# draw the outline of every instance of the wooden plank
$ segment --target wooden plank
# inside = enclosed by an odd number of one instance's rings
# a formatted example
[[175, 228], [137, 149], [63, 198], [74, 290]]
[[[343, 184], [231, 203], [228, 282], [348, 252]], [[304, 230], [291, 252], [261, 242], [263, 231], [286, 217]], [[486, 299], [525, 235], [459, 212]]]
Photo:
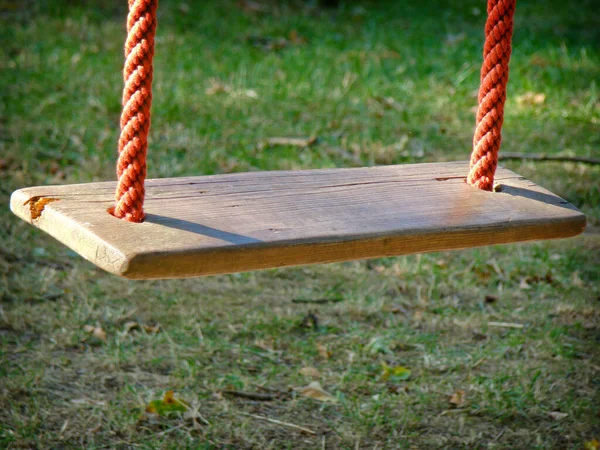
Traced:
[[563, 199], [508, 170], [499, 167], [496, 178], [502, 192], [484, 192], [464, 183], [468, 162], [388, 166], [350, 169], [242, 173], [210, 176], [147, 180], [146, 218], [143, 224], [130, 223], [114, 218], [107, 211], [113, 204], [115, 182], [26, 188], [13, 192], [10, 207], [16, 215], [48, 233], [106, 271], [132, 279], [189, 277], [304, 264], [322, 263], [543, 239], [565, 238], [581, 233], [585, 227], [585, 216]]

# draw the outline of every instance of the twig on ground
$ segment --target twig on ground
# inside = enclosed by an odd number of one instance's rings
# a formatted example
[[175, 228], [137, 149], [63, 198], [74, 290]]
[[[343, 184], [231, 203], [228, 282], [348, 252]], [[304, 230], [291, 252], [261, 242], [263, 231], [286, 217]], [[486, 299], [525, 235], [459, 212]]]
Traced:
[[484, 357], [482, 358], [481, 358], [477, 361], [471, 366], [471, 369], [473, 369], [477, 367], [487, 359]]
[[488, 326], [496, 327], [511, 328], [520, 329], [525, 328], [523, 324], [514, 323], [500, 322], [488, 322]]
[[292, 303], [301, 304], [320, 304], [335, 303], [342, 302], [344, 298], [336, 297], [334, 298], [324, 298], [310, 299], [300, 298], [292, 299]]
[[446, 415], [459, 413], [467, 411], [467, 409], [465, 408], [458, 408], [456, 409], [450, 409], [442, 411], [439, 415], [440, 416], [444, 416]]
[[160, 436], [168, 434], [172, 432], [180, 429], [184, 427], [185, 425], [186, 424], [182, 424], [175, 427], [168, 428], [167, 430], [157, 433], [156, 436]]
[[514, 153], [499, 153], [499, 160], [526, 160], [541, 161], [564, 162], [571, 162], [595, 165], [600, 165], [600, 159], [583, 157], [568, 156], [556, 155], [536, 154]]
[[307, 428], [287, 422], [280, 421], [276, 419], [268, 418], [270, 417], [263, 416], [242, 412], [240, 414], [261, 420], [264, 420], [275, 424], [297, 429], [302, 431], [313, 435], [317, 435], [317, 433]]
[[226, 391], [222, 391], [222, 394], [237, 397], [244, 398], [252, 400], [265, 401], [271, 401], [277, 399], [278, 395], [277, 394], [257, 393], [246, 392], [238, 391], [224, 390]]
[[268, 138], [261, 144], [264, 146], [286, 146], [305, 147], [309, 147], [313, 145], [317, 142], [318, 138], [315, 136], [307, 138], [281, 137], [276, 137]]

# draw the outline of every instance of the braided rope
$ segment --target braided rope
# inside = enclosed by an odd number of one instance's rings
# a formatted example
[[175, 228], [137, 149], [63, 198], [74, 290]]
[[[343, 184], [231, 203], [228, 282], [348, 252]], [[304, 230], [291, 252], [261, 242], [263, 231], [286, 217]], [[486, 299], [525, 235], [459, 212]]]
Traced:
[[481, 189], [491, 191], [493, 187], [494, 176], [498, 161], [498, 154], [501, 143], [501, 130], [503, 122], [504, 108], [509, 71], [509, 63], [511, 52], [511, 40], [513, 32], [513, 18], [517, 0], [488, 0], [488, 16], [485, 28], [484, 60], [481, 71], [481, 81], [478, 98], [479, 102], [470, 165], [470, 171], [467, 178], [468, 183]]
[[150, 124], [150, 114], [152, 95], [151, 90], [153, 71], [152, 61], [154, 53], [154, 40], [156, 29], [156, 13], [158, 0], [129, 0], [129, 12], [127, 20], [127, 37], [125, 45], [124, 85], [122, 101], [123, 107], [120, 124], [121, 132], [118, 144], [119, 154], [117, 165], [118, 180], [114, 216], [133, 222], [142, 222], [144, 218], [143, 204], [145, 192], [144, 183], [146, 176], [146, 157]]

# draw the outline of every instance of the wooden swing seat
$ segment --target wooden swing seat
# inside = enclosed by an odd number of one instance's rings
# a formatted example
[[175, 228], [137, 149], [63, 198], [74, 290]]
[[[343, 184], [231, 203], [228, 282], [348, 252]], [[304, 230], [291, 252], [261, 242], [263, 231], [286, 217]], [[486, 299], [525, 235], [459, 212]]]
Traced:
[[498, 168], [496, 175], [497, 192], [483, 191], [464, 183], [469, 168], [467, 161], [359, 168], [244, 173], [146, 180], [145, 222], [138, 224], [117, 219], [107, 212], [114, 203], [115, 182], [25, 188], [14, 192], [11, 198], [11, 209], [18, 216], [49, 234], [104, 270], [130, 279], [182, 278], [306, 264], [312, 264], [464, 248], [523, 241], [572, 237], [582, 232], [586, 223], [585, 216], [568, 202], [507, 169]]

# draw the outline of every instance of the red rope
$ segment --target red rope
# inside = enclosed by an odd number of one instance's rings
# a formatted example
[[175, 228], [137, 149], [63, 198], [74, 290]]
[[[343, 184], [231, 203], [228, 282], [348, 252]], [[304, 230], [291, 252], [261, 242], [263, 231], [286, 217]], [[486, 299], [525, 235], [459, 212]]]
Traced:
[[488, 0], [488, 16], [485, 28], [484, 60], [481, 71], [481, 82], [479, 92], [479, 104], [477, 112], [476, 126], [470, 163], [470, 171], [467, 178], [468, 183], [481, 189], [491, 191], [493, 187], [494, 175], [496, 170], [501, 142], [501, 129], [503, 122], [504, 108], [509, 71], [509, 63], [511, 51], [511, 40], [513, 32], [513, 18], [517, 0]]
[[146, 175], [146, 157], [150, 124], [150, 114], [152, 95], [151, 90], [153, 71], [152, 61], [154, 53], [154, 40], [156, 29], [156, 13], [158, 0], [129, 0], [129, 12], [127, 22], [127, 30], [128, 34], [125, 45], [125, 62], [123, 74], [125, 83], [122, 100], [123, 108], [121, 119], [121, 132], [118, 145], [119, 155], [117, 166], [118, 183], [116, 193], [116, 202], [113, 214], [117, 217], [133, 222], [142, 222], [144, 218], [143, 204], [145, 191], [144, 182]]

